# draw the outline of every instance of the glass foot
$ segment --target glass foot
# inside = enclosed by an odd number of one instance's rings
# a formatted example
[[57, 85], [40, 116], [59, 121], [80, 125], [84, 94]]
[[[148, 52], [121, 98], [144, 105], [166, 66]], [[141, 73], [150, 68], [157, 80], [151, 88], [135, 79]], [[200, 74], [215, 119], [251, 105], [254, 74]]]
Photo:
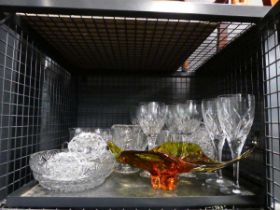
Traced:
[[196, 175], [193, 173], [182, 173], [178, 176], [180, 177], [189, 178], [196, 178]]
[[238, 195], [242, 193], [241, 192], [240, 187], [235, 186], [237, 185], [232, 184], [231, 186], [224, 186], [220, 187], [220, 192], [222, 192], [224, 194], [232, 194], [230, 195], [234, 194]]
[[134, 168], [129, 166], [129, 165], [124, 164], [120, 164], [115, 167], [115, 172], [123, 174], [131, 174], [136, 173], [140, 170], [138, 168]]
[[232, 190], [232, 193], [235, 194], [241, 194], [241, 191], [239, 186], [234, 186]]
[[140, 175], [140, 177], [146, 178], [150, 178], [150, 173], [147, 171], [141, 171], [139, 175]]
[[220, 187], [219, 190], [221, 193], [229, 195], [233, 193], [232, 192], [231, 188], [227, 187]]
[[221, 188], [221, 186], [225, 187], [229, 187], [233, 185], [233, 182], [230, 181], [223, 178], [209, 178], [205, 180], [206, 183], [210, 185], [220, 186]]

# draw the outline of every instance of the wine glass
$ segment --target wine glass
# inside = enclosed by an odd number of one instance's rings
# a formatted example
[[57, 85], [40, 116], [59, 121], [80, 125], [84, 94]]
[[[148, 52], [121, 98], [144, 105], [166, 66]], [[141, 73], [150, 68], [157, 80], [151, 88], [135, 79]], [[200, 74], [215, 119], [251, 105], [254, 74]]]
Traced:
[[[178, 117], [177, 111], [176, 107], [177, 109], [177, 104], [171, 104], [173, 105], [168, 105], [168, 111], [165, 124], [166, 127], [169, 132], [169, 136], [174, 136], [174, 135], [179, 133], [179, 128], [177, 127], [179, 127], [177, 123], [176, 122], [176, 121]], [[176, 141], [178, 141], [181, 139], [176, 139]]]
[[[230, 94], [218, 96], [217, 105], [218, 113], [218, 117], [221, 127], [226, 138], [230, 149], [232, 158], [236, 158], [240, 155], [254, 120], [255, 104], [255, 99], [254, 95], [236, 94]], [[234, 175], [236, 179], [235, 184], [233, 187], [232, 192], [235, 194], [241, 194], [239, 182], [239, 161], [235, 165]]]
[[[112, 130], [113, 142], [124, 150], [144, 150], [146, 146], [146, 142], [144, 137], [144, 133], [139, 125], [117, 125], [117, 124], [112, 126]], [[139, 169], [135, 168], [132, 167], [127, 164], [118, 164], [115, 168], [116, 171], [120, 173], [127, 174], [135, 173], [139, 171]]]
[[[215, 159], [219, 161], [220, 163], [222, 160], [222, 151], [224, 146], [225, 140], [225, 136], [219, 122], [218, 115], [217, 104], [217, 100], [218, 99], [214, 98], [212, 99], [202, 100], [202, 114], [205, 126], [208, 132], [210, 138], [212, 142], [215, 149]], [[210, 178], [206, 180], [206, 183], [216, 186], [220, 186], [224, 187], [229, 184], [228, 183], [223, 177], [221, 168], [218, 172], [218, 178]]]
[[[138, 108], [136, 114], [138, 122], [146, 136], [147, 136], [148, 147], [148, 151], [155, 147], [157, 137], [164, 125], [167, 115], [168, 110], [167, 106], [163, 103], [155, 102], [150, 102], [146, 103], [141, 103]], [[147, 172], [145, 171], [140, 174], [143, 177], [148, 177], [151, 175]]]
[[[201, 115], [200, 106], [197, 101], [193, 100], [188, 100], [185, 102], [176, 104], [173, 110], [174, 110], [174, 117], [175, 121], [173, 122], [176, 124], [178, 132], [180, 139], [180, 141], [187, 142], [191, 142], [192, 140], [193, 133], [200, 127], [201, 123]], [[181, 176], [191, 178], [195, 178], [195, 175], [191, 173], [183, 173], [179, 175]]]
[[[193, 133], [200, 127], [202, 119], [201, 112], [201, 107], [199, 103], [195, 100], [188, 100], [183, 104], [178, 104], [178, 116], [182, 116], [178, 118], [177, 119], [177, 123], [180, 125], [178, 129], [183, 129], [183, 132], [188, 135], [191, 136], [192, 132]], [[181, 128], [180, 127], [181, 125], [183, 127]]]
[[190, 137], [193, 132], [197, 130], [201, 123], [200, 107], [199, 106], [197, 102], [193, 100], [189, 100], [184, 103], [178, 103], [173, 105], [169, 105], [168, 108], [168, 113], [167, 117], [166, 124], [169, 129], [174, 132], [176, 131], [179, 135], [187, 135]]
[[153, 102], [149, 102], [147, 103], [143, 103], [138, 107], [137, 112], [137, 119], [144, 133], [147, 135], [148, 139], [148, 150], [152, 149], [155, 145], [156, 139], [164, 124], [166, 119], [168, 107], [163, 103]]
[[198, 129], [192, 134], [191, 138], [190, 138], [183, 136], [183, 141], [191, 143], [194, 143], [200, 146], [202, 150], [206, 156], [212, 159], [214, 159], [215, 153], [215, 149], [211, 141], [209, 141], [209, 137], [210, 138], [207, 130], [203, 122]]

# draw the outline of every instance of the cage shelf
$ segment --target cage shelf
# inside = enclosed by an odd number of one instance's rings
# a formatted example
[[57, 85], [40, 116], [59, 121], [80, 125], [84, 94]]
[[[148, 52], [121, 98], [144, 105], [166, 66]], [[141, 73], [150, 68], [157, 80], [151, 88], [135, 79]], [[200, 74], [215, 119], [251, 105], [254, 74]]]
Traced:
[[45, 190], [37, 184], [33, 182], [16, 191], [7, 197], [7, 207], [51, 208], [54, 207], [58, 208], [69, 207], [76, 208], [74, 207], [93, 208], [111, 207], [118, 208], [116, 207], [126, 208], [133, 207], [142, 208], [147, 207], [151, 208], [156, 207], [171, 207], [173, 208], [221, 205], [254, 206], [259, 204], [263, 199], [260, 194], [258, 195], [253, 192], [251, 187], [249, 191], [244, 188], [243, 187], [241, 195], [223, 194], [218, 189], [210, 187], [204, 184], [205, 175], [202, 175], [197, 178], [182, 178], [176, 190], [174, 191], [154, 191], [151, 187], [148, 179], [142, 178], [137, 174], [135, 175], [128, 175], [112, 174], [105, 182], [104, 184], [95, 189], [77, 193], [56, 193]]
[[113, 0], [82, 0], [78, 1], [74, 0], [59, 0], [61, 1], [51, 0], [46, 1], [44, 0], [0, 0], [0, 11], [26, 12], [47, 13], [65, 14], [94, 15], [107, 15], [109, 14], [115, 16], [123, 15], [133, 17], [138, 17], [149, 16], [171, 18], [182, 18], [208, 20], [214, 19], [218, 21], [225, 20], [225, 19], [233, 21], [256, 21], [265, 16], [271, 7], [265, 6], [266, 7], [258, 6], [241, 6], [217, 4], [196, 4], [188, 2], [169, 1], [141, 0], [121, 0], [117, 1]]
[[122, 0], [117, 2], [112, 0], [100, 1], [96, 0], [92, 1], [84, 0], [77, 3], [73, 1], [50, 1], [47, 5], [42, 1], [22, 1], [14, 0], [10, 1], [0, 0], [0, 5], [6, 11], [14, 11], [19, 16], [53, 48], [64, 60], [76, 69], [94, 72], [157, 72], [173, 72], [181, 70], [180, 66], [185, 62], [184, 71], [193, 72], [214, 55], [250, 28], [269, 11], [270, 7], [244, 6], [239, 6], [215, 4], [196, 4], [187, 2], [165, 1], [153, 1], [149, 0], [139, 1]]

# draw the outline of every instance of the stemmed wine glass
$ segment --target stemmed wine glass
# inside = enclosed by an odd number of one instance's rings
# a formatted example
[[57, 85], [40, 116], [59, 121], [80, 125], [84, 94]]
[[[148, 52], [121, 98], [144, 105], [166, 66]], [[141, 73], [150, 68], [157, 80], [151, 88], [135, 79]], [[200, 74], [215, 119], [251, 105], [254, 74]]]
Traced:
[[[212, 142], [215, 149], [215, 159], [219, 161], [220, 163], [222, 160], [222, 152], [225, 141], [225, 136], [221, 127], [220, 124], [218, 117], [217, 101], [216, 97], [212, 99], [202, 100], [202, 114], [205, 126], [208, 132], [210, 138]], [[221, 168], [218, 172], [218, 178], [210, 178], [206, 180], [206, 183], [216, 186], [226, 187], [225, 186], [227, 182], [223, 177], [222, 175], [222, 171]]]
[[[201, 120], [200, 107], [196, 100], [188, 100], [184, 103], [179, 103], [171, 106], [170, 109], [170, 113], [172, 113], [173, 124], [176, 125], [178, 136], [180, 139], [177, 140], [184, 142], [186, 141], [191, 143], [193, 134], [201, 125]], [[188, 174], [181, 174], [181, 176], [188, 177], [194, 177], [194, 175], [190, 173], [186, 173]]]
[[147, 135], [148, 139], [148, 150], [152, 149], [155, 145], [156, 139], [164, 124], [166, 119], [168, 107], [163, 103], [155, 102], [149, 102], [147, 103], [143, 103], [138, 107], [137, 112], [137, 119], [144, 133]]
[[[144, 103], [140, 104], [137, 110], [136, 114], [138, 122], [146, 136], [147, 136], [148, 147], [148, 151], [155, 147], [157, 137], [164, 125], [167, 116], [168, 108], [164, 103], [154, 102], [147, 102], [149, 103]], [[147, 177], [149, 176], [149, 173], [143, 172], [145, 173], [141, 173], [142, 176]]]
[[[218, 112], [218, 117], [221, 127], [229, 145], [230, 150], [232, 158], [236, 158], [240, 155], [254, 120], [255, 104], [255, 99], [254, 95], [234, 94], [224, 95], [218, 96], [217, 104]], [[239, 161], [235, 165], [235, 169], [234, 173], [236, 180], [235, 184], [232, 191], [235, 194], [241, 194], [239, 182]]]
[[[178, 104], [171, 104], [173, 105], [168, 105], [168, 111], [166, 120], [165, 125], [167, 129], [169, 132], [169, 137], [172, 137], [172, 140], [179, 141], [180, 141], [181, 136], [179, 134], [183, 132], [182, 129], [180, 133], [180, 129], [182, 126], [180, 127], [177, 122], [178, 117], [179, 117], [177, 112], [177, 108]], [[179, 139], [174, 139], [174, 138], [178, 138]]]
[[[187, 100], [184, 104], [180, 105], [179, 104], [178, 115], [179, 115], [183, 116], [177, 120], [184, 122], [183, 123], [182, 125], [183, 127], [185, 135], [186, 133], [189, 137], [190, 136], [200, 127], [202, 119], [201, 114], [201, 107], [199, 103], [195, 100]], [[180, 121], [179, 124], [181, 124]]]
[[190, 137], [193, 132], [197, 130], [201, 123], [200, 107], [199, 106], [197, 102], [193, 100], [189, 100], [184, 103], [179, 103], [172, 105], [170, 105], [168, 109], [167, 126], [170, 129], [174, 132], [175, 131], [180, 135], [187, 135]]

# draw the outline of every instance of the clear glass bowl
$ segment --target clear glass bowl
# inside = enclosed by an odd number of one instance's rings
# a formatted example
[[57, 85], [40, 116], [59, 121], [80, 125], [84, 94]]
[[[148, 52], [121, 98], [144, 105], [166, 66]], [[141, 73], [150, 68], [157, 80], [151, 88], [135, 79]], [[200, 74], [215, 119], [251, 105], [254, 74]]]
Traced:
[[75, 192], [82, 191], [93, 188], [102, 184], [105, 180], [112, 172], [115, 164], [115, 160], [109, 151], [100, 157], [94, 159], [92, 158], [88, 159], [86, 156], [81, 153], [76, 153], [68, 152], [57, 150], [48, 150], [35, 153], [30, 156], [30, 167], [33, 173], [35, 179], [39, 182], [41, 186], [49, 190], [65, 192]]
[[106, 128], [88, 127], [77, 127], [75, 128], [69, 128], [69, 133], [70, 139], [71, 141], [74, 137], [83, 133], [87, 133], [96, 134], [102, 137], [104, 141], [108, 142], [106, 141], [112, 140], [111, 128]]

